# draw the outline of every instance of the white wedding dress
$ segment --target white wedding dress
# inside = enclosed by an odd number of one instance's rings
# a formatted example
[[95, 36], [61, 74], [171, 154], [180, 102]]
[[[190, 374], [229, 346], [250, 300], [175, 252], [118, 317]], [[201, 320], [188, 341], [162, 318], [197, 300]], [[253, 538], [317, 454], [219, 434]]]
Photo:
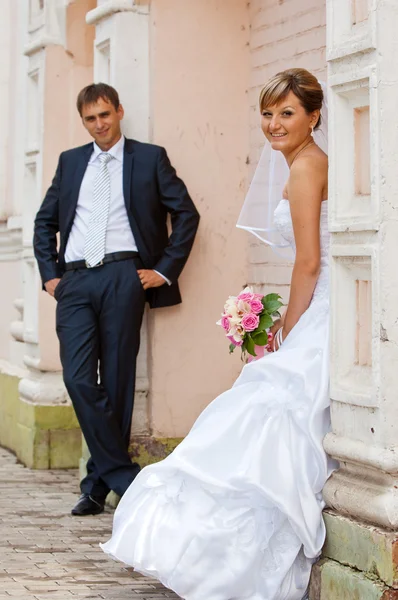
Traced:
[[[214, 400], [200, 415], [189, 434], [168, 458], [142, 470], [123, 497], [115, 513], [112, 539], [102, 546], [105, 552], [142, 573], [156, 578], [185, 600], [301, 600], [306, 594], [312, 564], [320, 554], [325, 538], [322, 491], [325, 481], [336, 466], [324, 453], [322, 441], [330, 426], [329, 405], [329, 321], [327, 200], [321, 208], [321, 270], [311, 304], [290, 333], [280, 350], [246, 365], [233, 387]], [[288, 200], [282, 200], [275, 211], [277, 227], [294, 248], [294, 238]]]

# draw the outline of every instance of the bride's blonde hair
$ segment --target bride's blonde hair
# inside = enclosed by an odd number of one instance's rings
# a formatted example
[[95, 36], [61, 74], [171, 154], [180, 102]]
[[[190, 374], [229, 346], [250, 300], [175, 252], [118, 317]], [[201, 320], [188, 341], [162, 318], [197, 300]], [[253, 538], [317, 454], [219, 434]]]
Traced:
[[[321, 85], [315, 76], [305, 69], [299, 68], [291, 68], [277, 74], [268, 81], [261, 91], [259, 99], [259, 104], [261, 113], [267, 108], [276, 105], [282, 100], [292, 91], [299, 100], [304, 109], [308, 114], [321, 109], [323, 100], [323, 93]], [[321, 118], [320, 116], [315, 127], [316, 129], [321, 123]]]

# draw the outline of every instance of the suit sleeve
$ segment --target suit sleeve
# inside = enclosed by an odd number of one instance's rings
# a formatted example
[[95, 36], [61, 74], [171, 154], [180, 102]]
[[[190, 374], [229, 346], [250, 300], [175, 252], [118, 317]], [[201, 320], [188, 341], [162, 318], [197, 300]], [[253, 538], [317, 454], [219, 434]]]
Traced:
[[61, 167], [62, 156], [61, 154], [58, 164], [56, 172], [51, 185], [47, 192], [40, 208], [36, 216], [34, 224], [34, 238], [33, 240], [34, 252], [38, 265], [43, 285], [50, 280], [61, 276], [58, 264], [57, 237], [59, 230], [59, 198], [61, 175], [62, 170]]
[[154, 268], [156, 270], [172, 282], [176, 282], [187, 260], [193, 245], [200, 217], [183, 181], [178, 177], [170, 162], [165, 149], [161, 147], [158, 159], [157, 168], [157, 175], [161, 201], [170, 215], [171, 219], [172, 231], [168, 244], [161, 258]]

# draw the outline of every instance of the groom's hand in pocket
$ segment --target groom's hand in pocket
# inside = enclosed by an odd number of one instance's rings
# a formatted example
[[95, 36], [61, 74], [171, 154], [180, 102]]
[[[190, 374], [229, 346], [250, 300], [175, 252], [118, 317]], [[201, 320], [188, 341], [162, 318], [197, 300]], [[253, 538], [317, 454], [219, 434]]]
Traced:
[[153, 270], [141, 269], [136, 271], [137, 272], [143, 286], [144, 290], [146, 290], [150, 288], [154, 288], [159, 287], [165, 284], [166, 282], [164, 278]]
[[55, 278], [48, 281], [44, 284], [45, 289], [53, 298], [54, 296], [55, 288], [56, 288], [60, 281], [60, 278]]

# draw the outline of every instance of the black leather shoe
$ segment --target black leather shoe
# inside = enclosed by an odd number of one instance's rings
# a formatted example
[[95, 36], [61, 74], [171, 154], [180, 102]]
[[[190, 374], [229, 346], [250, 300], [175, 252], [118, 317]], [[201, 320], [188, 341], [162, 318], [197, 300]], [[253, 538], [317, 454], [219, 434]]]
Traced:
[[79, 516], [96, 515], [102, 513], [104, 510], [105, 499], [91, 496], [88, 494], [82, 494], [79, 499], [79, 500], [70, 513], [75, 516]]

